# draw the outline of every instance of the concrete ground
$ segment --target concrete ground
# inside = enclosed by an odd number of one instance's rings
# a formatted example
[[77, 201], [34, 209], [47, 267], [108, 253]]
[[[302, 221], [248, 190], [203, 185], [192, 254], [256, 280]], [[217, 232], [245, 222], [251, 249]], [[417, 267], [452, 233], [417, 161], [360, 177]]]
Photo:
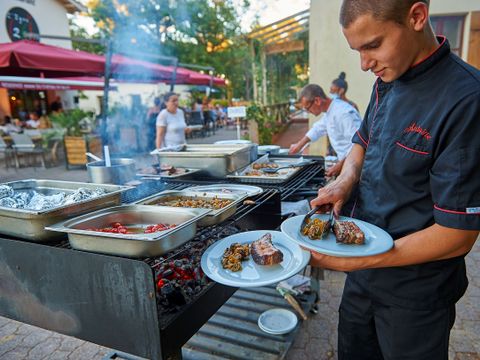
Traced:
[[[101, 346], [11, 320], [0, 316], [0, 360], [16, 360], [27, 359], [38, 360], [45, 359], [49, 360], [58, 359], [80, 360], [87, 359], [101, 359], [111, 350]], [[309, 319], [301, 325], [301, 329], [292, 347], [287, 355], [286, 360], [336, 359], [338, 308], [342, 292], [345, 274], [326, 270], [325, 279], [320, 282], [320, 296], [319, 311], [317, 315], [310, 315]], [[467, 257], [468, 273], [470, 284], [466, 294], [457, 305], [457, 319], [451, 334], [450, 347], [450, 360], [467, 360], [480, 359], [480, 246], [478, 242]], [[16, 170], [12, 169], [6, 170], [0, 161], [0, 182], [32, 178], [41, 179], [56, 179], [76, 181], [88, 181], [88, 176], [86, 170], [82, 169], [67, 171], [63, 165], [45, 169], [24, 168]], [[218, 140], [236, 139], [236, 129], [222, 129], [214, 136], [203, 138], [188, 139], [190, 143], [211, 143]], [[137, 157], [139, 161], [146, 162], [151, 161], [149, 155]]]

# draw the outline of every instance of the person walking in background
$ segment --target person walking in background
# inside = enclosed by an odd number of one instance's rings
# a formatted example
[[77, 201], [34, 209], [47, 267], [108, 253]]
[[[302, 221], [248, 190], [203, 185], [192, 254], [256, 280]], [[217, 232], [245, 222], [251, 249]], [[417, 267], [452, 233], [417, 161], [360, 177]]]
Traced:
[[161, 108], [161, 99], [158, 97], [154, 97], [154, 106], [150, 107], [147, 113], [146, 118], [147, 143], [149, 151], [155, 147], [157, 130], [156, 129], [156, 124], [157, 118], [162, 109]]
[[465, 62], [452, 52], [446, 37], [435, 36], [430, 23], [429, 0], [343, 0], [340, 15], [342, 30], [350, 47], [359, 53], [362, 70], [374, 73], [377, 78], [373, 87], [369, 105], [360, 128], [353, 137], [354, 144], [337, 179], [319, 190], [311, 205], [326, 210], [333, 208], [336, 215], [341, 213], [345, 203], [350, 199], [355, 202], [350, 216], [383, 228], [394, 240], [394, 246], [387, 252], [373, 256], [341, 258], [312, 252], [311, 266], [347, 272], [339, 313], [338, 338], [338, 358], [342, 360], [357, 359], [402, 359], [447, 360], [449, 356], [449, 337], [456, 318], [456, 304], [468, 287], [465, 258], [476, 242], [480, 228], [480, 169], [479, 164], [480, 142], [477, 137], [480, 132], [480, 71]]
[[317, 121], [301, 140], [294, 144], [290, 147], [289, 154], [296, 154], [306, 145], [310, 142], [316, 141], [323, 136], [328, 135], [329, 140], [338, 158], [338, 162], [325, 172], [327, 176], [335, 176], [340, 173], [344, 160], [352, 147], [352, 137], [360, 126], [361, 120], [360, 116], [357, 110], [348, 103], [338, 98], [333, 100], [328, 97], [320, 86], [315, 84], [309, 84], [302, 89], [299, 97], [302, 108], [313, 115], [317, 116], [324, 112], [326, 113], [321, 119]]
[[341, 72], [338, 77], [337, 79], [333, 80], [330, 89], [330, 98], [335, 99], [339, 98], [340, 99], [348, 103], [352, 106], [358, 111], [359, 111], [358, 106], [352, 101], [346, 97], [346, 93], [348, 89], [348, 84], [345, 79], [346, 79], [346, 75], [345, 72]]
[[161, 111], [158, 116], [156, 122], [156, 148], [158, 149], [166, 147], [171, 147], [187, 143], [185, 134], [189, 132], [185, 121], [184, 112], [179, 107], [179, 96], [175, 93], [169, 91], [164, 97], [166, 108]]

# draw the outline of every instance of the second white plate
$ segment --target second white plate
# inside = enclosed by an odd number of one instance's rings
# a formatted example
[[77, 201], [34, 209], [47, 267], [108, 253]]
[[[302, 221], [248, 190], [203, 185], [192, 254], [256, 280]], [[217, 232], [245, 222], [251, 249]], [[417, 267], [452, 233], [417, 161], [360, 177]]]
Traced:
[[[204, 253], [201, 260], [201, 268], [208, 277], [217, 282], [226, 285], [236, 287], [257, 287], [275, 284], [291, 277], [303, 269], [308, 263], [310, 259], [310, 253], [302, 249], [281, 232], [264, 230], [253, 231], [240, 233], [229, 236], [211, 245]], [[272, 241], [275, 246], [283, 252], [283, 260], [280, 264], [271, 266], [264, 266], [256, 264], [250, 256], [248, 260], [242, 262], [242, 271], [234, 272], [223, 268], [221, 262], [225, 249], [234, 243], [244, 244], [253, 242], [267, 233], [272, 234]]]

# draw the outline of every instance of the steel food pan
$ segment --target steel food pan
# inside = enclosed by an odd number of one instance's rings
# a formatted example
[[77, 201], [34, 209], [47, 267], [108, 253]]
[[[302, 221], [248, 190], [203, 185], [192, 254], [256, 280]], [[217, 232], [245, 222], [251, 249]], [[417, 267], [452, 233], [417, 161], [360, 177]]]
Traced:
[[267, 184], [279, 184], [287, 181], [295, 175], [302, 167], [296, 167], [280, 170], [275, 174], [260, 173], [262, 174], [257, 176], [253, 175], [247, 175], [247, 173], [253, 170], [253, 165], [259, 163], [265, 163], [272, 162], [278, 165], [279, 167], [293, 165], [302, 161], [302, 158], [294, 158], [290, 159], [286, 158], [275, 158], [264, 155], [256, 161], [244, 168], [226, 177], [244, 183]]
[[[171, 208], [171, 207], [132, 205], [125, 205], [108, 208], [74, 218], [55, 225], [49, 226], [48, 230], [67, 233], [70, 244], [74, 249], [131, 257], [145, 257], [162, 255], [180, 246], [194, 237], [196, 233], [197, 222], [210, 212], [206, 209]], [[149, 234], [124, 234], [110, 233], [88, 230], [87, 229], [107, 227], [116, 222], [120, 222], [122, 225], [140, 228], [159, 223], [170, 224], [175, 224], [176, 227], [163, 231]]]
[[[233, 215], [236, 211], [238, 203], [245, 198], [245, 196], [234, 194], [226, 194], [199, 192], [184, 190], [182, 191], [164, 191], [160, 193], [138, 201], [137, 204], [148, 205], [156, 205], [164, 201], [169, 201], [181, 197], [189, 197], [202, 200], [210, 200], [215, 198], [231, 200], [230, 204], [220, 209], [212, 209], [210, 213], [199, 221], [199, 226], [208, 226], [220, 223]], [[175, 210], [178, 207], [168, 207]]]
[[60, 192], [71, 193], [81, 187], [91, 189], [100, 188], [106, 190], [105, 194], [97, 197], [77, 202], [72, 204], [51, 208], [47, 210], [41, 211], [0, 207], [0, 233], [6, 235], [20, 238], [36, 242], [44, 242], [54, 240], [62, 235], [44, 230], [45, 227], [75, 216], [102, 208], [121, 204], [121, 193], [131, 188], [130, 187], [102, 184], [97, 184], [50, 180], [39, 180], [31, 179], [11, 182], [1, 184], [11, 186], [14, 190], [19, 192], [33, 190], [45, 195], [52, 195]]
[[[184, 169], [185, 171], [184, 173], [176, 174], [175, 173], [170, 175], [168, 174], [168, 170], [161, 170], [160, 169], [158, 173], [152, 173], [144, 172], [146, 170], [142, 168], [143, 172], [139, 170], [135, 176], [147, 178], [161, 179], [159, 178], [171, 179], [175, 179], [184, 177], [188, 177], [200, 171], [200, 169], [189, 168], [177, 167], [179, 169]], [[158, 170], [155, 167], [153, 169]]]
[[175, 152], [151, 152], [158, 157], [160, 165], [171, 165], [176, 167], [197, 168], [202, 171], [198, 174], [219, 178], [223, 178], [228, 174], [248, 165], [251, 161], [251, 148], [255, 145], [251, 144], [230, 145], [214, 144], [198, 144], [193, 145], [187, 145], [183, 151]]

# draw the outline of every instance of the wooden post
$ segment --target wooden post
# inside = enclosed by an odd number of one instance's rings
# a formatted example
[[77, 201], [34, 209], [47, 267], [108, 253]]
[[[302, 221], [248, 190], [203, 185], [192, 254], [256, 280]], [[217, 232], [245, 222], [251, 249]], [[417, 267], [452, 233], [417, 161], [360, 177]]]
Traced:
[[470, 65], [474, 66], [480, 70], [480, 11], [475, 11], [471, 13], [471, 17], [470, 34], [469, 41], [468, 58], [467, 60]]
[[256, 70], [257, 72], [256, 66], [255, 51], [253, 42], [253, 38], [249, 40], [250, 49], [252, 64], [252, 68], [253, 96], [253, 100], [254, 102], [258, 102], [258, 94], [257, 81], [257, 77]]
[[261, 53], [261, 57], [262, 77], [262, 103], [265, 107], [267, 104], [267, 77], [266, 60], [266, 56], [265, 49], [262, 48]]

